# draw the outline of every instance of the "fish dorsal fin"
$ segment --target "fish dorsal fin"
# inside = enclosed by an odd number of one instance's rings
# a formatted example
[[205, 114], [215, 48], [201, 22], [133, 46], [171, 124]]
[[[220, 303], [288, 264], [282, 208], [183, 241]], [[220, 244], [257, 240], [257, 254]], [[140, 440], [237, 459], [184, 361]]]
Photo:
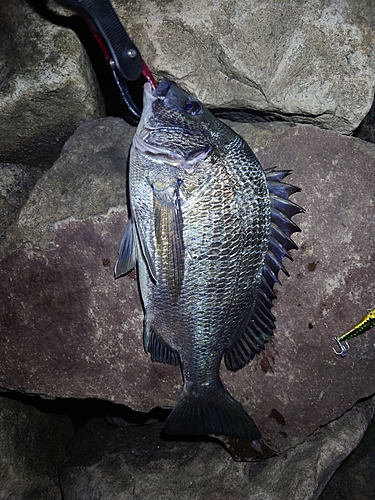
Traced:
[[174, 365], [179, 365], [179, 357], [178, 352], [171, 348], [164, 340], [159, 334], [152, 324], [146, 319], [144, 330], [144, 347], [146, 352], [151, 354], [152, 361], [166, 363]]
[[294, 232], [301, 231], [291, 219], [295, 214], [305, 212], [302, 208], [288, 199], [290, 195], [299, 191], [301, 189], [281, 181], [291, 172], [287, 170], [281, 170], [269, 169], [265, 171], [270, 196], [271, 214], [270, 240], [263, 270], [262, 278], [254, 308], [249, 321], [243, 332], [225, 354], [225, 364], [231, 370], [235, 371], [246, 365], [260, 351], [273, 333], [275, 326], [275, 318], [271, 311], [272, 301], [276, 298], [273, 288], [275, 283], [279, 282], [278, 275], [280, 270], [289, 275], [282, 262], [284, 257], [292, 258], [289, 251], [293, 249], [297, 249], [297, 245], [292, 241], [291, 236]]
[[183, 224], [179, 193], [179, 189], [180, 181], [177, 179], [175, 183], [167, 187], [160, 188], [154, 185], [154, 202], [153, 200], [155, 233], [157, 250], [161, 261], [163, 271], [165, 275], [171, 295], [173, 301], [176, 303], [179, 297], [181, 291], [184, 274], [184, 257], [185, 253], [183, 239]]
[[134, 233], [135, 228], [132, 219], [129, 219], [123, 236], [120, 245], [118, 254], [118, 258], [116, 263], [114, 273], [116, 279], [126, 274], [135, 267], [137, 259], [137, 255], [135, 242]]

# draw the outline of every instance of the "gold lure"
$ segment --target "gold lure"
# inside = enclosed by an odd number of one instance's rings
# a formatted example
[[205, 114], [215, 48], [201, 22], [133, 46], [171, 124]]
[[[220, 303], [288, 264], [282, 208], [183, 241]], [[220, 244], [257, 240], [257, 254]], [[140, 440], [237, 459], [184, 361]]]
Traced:
[[347, 341], [348, 340], [357, 336], [369, 330], [375, 326], [375, 307], [369, 310], [368, 309], [368, 314], [356, 325], [349, 331], [343, 335], [339, 337], [335, 337], [335, 339], [338, 344], [340, 348], [339, 352], [333, 348], [334, 352], [342, 357], [346, 356], [349, 349], [349, 345]]

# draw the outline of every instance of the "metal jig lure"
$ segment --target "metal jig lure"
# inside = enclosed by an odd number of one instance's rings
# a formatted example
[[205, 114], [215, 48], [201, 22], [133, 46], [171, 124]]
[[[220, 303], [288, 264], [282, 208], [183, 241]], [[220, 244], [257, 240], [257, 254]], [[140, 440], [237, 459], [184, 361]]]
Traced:
[[375, 307], [368, 310], [368, 314], [356, 325], [353, 328], [343, 335], [339, 337], [334, 337], [339, 346], [340, 352], [333, 348], [333, 351], [338, 355], [342, 357], [346, 356], [349, 349], [349, 345], [347, 341], [352, 338], [356, 337], [369, 330], [375, 326]]

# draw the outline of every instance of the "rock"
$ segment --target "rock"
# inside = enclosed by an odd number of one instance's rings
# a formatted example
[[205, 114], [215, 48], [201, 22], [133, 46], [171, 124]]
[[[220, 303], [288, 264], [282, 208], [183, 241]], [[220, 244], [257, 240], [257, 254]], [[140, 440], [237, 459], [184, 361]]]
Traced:
[[373, 419], [365, 432], [362, 440], [358, 446], [340, 466], [326, 486], [318, 500], [373, 500], [375, 497], [375, 424]]
[[160, 438], [161, 424], [147, 425], [123, 429], [111, 428], [101, 419], [92, 420], [76, 434], [67, 451], [67, 458], [61, 468], [59, 477], [64, 500], [109, 500], [141, 498], [145, 500], [157, 498], [163, 500], [202, 498], [209, 500], [283, 500], [287, 499], [302, 500], [316, 499], [330, 477], [341, 462], [352, 450], [360, 440], [373, 414], [374, 400], [359, 404], [339, 419], [318, 430], [303, 443], [282, 456], [254, 464], [234, 462], [226, 451], [217, 442], [165, 440]]
[[[143, 316], [135, 272], [114, 282], [113, 269], [127, 216], [125, 175], [127, 154], [133, 129], [119, 119], [109, 118], [83, 124], [65, 146], [61, 157], [39, 181], [21, 212], [18, 222], [10, 227], [1, 246], [0, 318], [2, 335], [0, 345], [0, 387], [57, 397], [102, 398], [146, 412], [155, 407], [172, 407], [177, 401], [181, 388], [181, 375], [178, 367], [151, 362], [143, 350], [142, 333]], [[261, 430], [264, 440], [261, 457], [281, 453], [303, 441], [319, 427], [339, 417], [360, 399], [375, 393], [373, 331], [351, 341], [351, 350], [345, 359], [333, 354], [334, 335], [341, 335], [364, 316], [375, 295], [372, 273], [374, 262], [374, 232], [366, 229], [373, 219], [373, 200], [375, 145], [310, 126], [284, 126], [271, 137], [263, 124], [260, 132], [253, 126], [237, 125], [251, 145], [256, 144], [257, 154], [264, 168], [276, 166], [294, 170], [289, 180], [303, 189], [292, 198], [306, 209], [306, 214], [294, 217], [303, 231], [294, 237], [301, 250], [293, 252], [294, 262], [286, 264], [291, 276], [282, 278], [283, 286], [278, 288], [274, 311], [277, 321], [275, 335], [260, 354], [245, 368], [235, 373], [222, 369], [222, 378], [229, 391], [244, 405]], [[227, 445], [242, 458], [250, 458], [254, 450], [240, 451], [243, 444], [233, 440]]]
[[[222, 111], [257, 115], [314, 124], [349, 134], [358, 127], [372, 105], [375, 86], [373, 77], [375, 64], [373, 26], [375, 11], [371, 3], [364, 0], [337, 4], [323, 0], [313, 0], [301, 3], [289, 1], [287, 5], [256, 0], [223, 0], [203, 4], [197, 0], [186, 5], [180, 2], [129, 2], [115, 0], [114, 5], [122, 21], [158, 78], [167, 75], [194, 93], [208, 105]], [[36, 12], [31, 5], [38, 9], [45, 2], [18, 0], [0, 7], [0, 127], [0, 161], [48, 168], [59, 154], [62, 145], [80, 123], [89, 118], [104, 115], [104, 107], [96, 79], [84, 48], [74, 32], [57, 24], [73, 25], [67, 18], [72, 11], [62, 10], [49, 0], [47, 12]], [[116, 112], [109, 101], [115, 91], [106, 93], [108, 110]], [[98, 70], [99, 79], [106, 70], [102, 65]], [[108, 86], [108, 77], [102, 89]]]
[[195, 0], [188, 3], [143, 1], [130, 3], [124, 0], [114, 0], [114, 4], [123, 23], [149, 65], [158, 78], [168, 76], [193, 93], [210, 107], [234, 110], [248, 110], [293, 121], [314, 124], [348, 134], [356, 129], [369, 110], [373, 100], [375, 57], [373, 48], [375, 37], [373, 28], [375, 13], [374, 5], [366, 0], [336, 3], [325, 0], [280, 3], [261, 0], [221, 0], [205, 3]]
[[0, 400], [0, 499], [32, 500], [37, 498], [41, 500], [61, 500], [61, 494], [58, 483], [57, 471], [58, 467], [65, 457], [65, 448], [74, 431], [70, 419], [64, 416], [43, 413], [33, 407], [1, 395]]
[[90, 118], [102, 116], [104, 112], [104, 105], [97, 87], [97, 82], [85, 50], [73, 31], [58, 26], [43, 18], [24, 0], [18, 0], [14, 2], [2, 2], [0, 6], [0, 66], [1, 70], [0, 85], [0, 161], [40, 167], [49, 167], [58, 156], [64, 143], [80, 123]]
[[283, 500], [290, 497], [296, 500], [316, 500], [327, 482], [341, 463], [359, 443], [373, 415], [374, 409], [374, 399], [372, 398], [368, 401], [359, 403], [350, 411], [346, 413], [338, 419], [317, 430], [302, 444], [290, 450], [286, 454], [275, 459], [270, 459], [268, 465], [252, 480], [250, 475], [250, 480], [253, 486], [252, 492], [257, 492], [258, 496], [254, 496], [258, 500]]
[[16, 221], [19, 211], [26, 202], [30, 192], [43, 172], [41, 169], [34, 168], [28, 168], [22, 165], [0, 164], [0, 239], [4, 236], [6, 228]]

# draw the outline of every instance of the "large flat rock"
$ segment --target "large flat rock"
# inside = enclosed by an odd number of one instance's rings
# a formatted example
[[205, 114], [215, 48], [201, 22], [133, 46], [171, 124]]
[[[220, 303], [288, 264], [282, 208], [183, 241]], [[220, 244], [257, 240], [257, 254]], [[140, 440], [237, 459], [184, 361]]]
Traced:
[[[172, 407], [178, 399], [182, 383], [179, 368], [152, 362], [142, 349], [142, 311], [135, 272], [114, 282], [113, 271], [119, 243], [127, 220], [126, 199], [126, 162], [133, 129], [119, 119], [108, 118], [83, 124], [67, 143], [59, 160], [38, 182], [21, 212], [18, 222], [9, 228], [1, 247], [0, 318], [0, 387], [55, 397], [101, 398], [128, 405], [137, 411], [147, 411], [157, 406]], [[254, 418], [269, 449], [278, 453], [302, 441], [320, 426], [340, 416], [360, 399], [375, 393], [373, 331], [349, 342], [352, 348], [346, 358], [337, 357], [332, 350], [335, 335], [341, 335], [364, 316], [375, 295], [373, 276], [375, 244], [374, 221], [375, 145], [310, 126], [276, 127], [273, 135], [262, 125], [261, 130], [241, 124], [236, 126], [250, 143], [256, 144], [257, 154], [264, 168], [277, 166], [294, 170], [289, 180], [303, 189], [292, 198], [306, 209], [306, 214], [294, 218], [303, 231], [294, 237], [300, 248], [286, 264], [291, 276], [283, 278], [274, 310], [277, 320], [275, 335], [260, 354], [248, 366], [236, 373], [222, 370], [224, 384]]]
[[124, 0], [114, 0], [114, 4], [122, 20], [144, 57], [158, 77], [167, 76], [196, 94], [199, 99], [214, 108], [251, 110], [334, 129], [347, 134], [356, 129], [371, 107], [374, 95], [375, 41], [374, 29], [375, 9], [374, 4], [365, 0], [350, 2], [333, 2], [329, 0], [289, 0], [282, 2], [271, 2], [267, 0], [220, 0], [205, 2], [199, 0], [163, 2], [144, 0], [130, 3]]

